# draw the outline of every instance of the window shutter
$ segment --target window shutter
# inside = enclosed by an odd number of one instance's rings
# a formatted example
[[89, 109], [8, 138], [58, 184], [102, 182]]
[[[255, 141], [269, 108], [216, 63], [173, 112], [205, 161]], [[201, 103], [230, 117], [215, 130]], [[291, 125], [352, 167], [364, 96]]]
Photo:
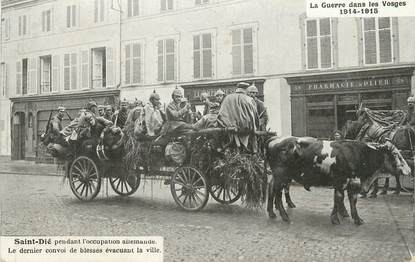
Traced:
[[26, 15], [24, 15], [23, 18], [23, 35], [26, 35], [28, 32], [28, 19]]
[[18, 21], [18, 35], [21, 36], [22, 34], [22, 16], [19, 16]]
[[195, 35], [193, 38], [193, 70], [193, 75], [195, 79], [199, 79], [201, 76], [200, 72], [201, 60], [201, 52], [200, 39], [200, 35]]
[[31, 94], [36, 94], [37, 92], [37, 59], [35, 58], [29, 58], [28, 61], [28, 93]]
[[135, 16], [139, 15], [139, 0], [133, 0], [133, 11], [132, 15]]
[[167, 9], [166, 4], [166, 0], [161, 0], [161, 10], [164, 11]]
[[70, 90], [70, 54], [65, 54], [64, 57], [64, 90]]
[[8, 97], [9, 97], [9, 93], [8, 76], [8, 67], [6, 63], [4, 63], [4, 69], [3, 74], [4, 72], [3, 79], [3, 83], [5, 91], [5, 96]]
[[232, 74], [235, 75], [240, 75], [242, 72], [242, 68], [241, 66], [242, 62], [241, 51], [242, 53], [241, 44], [241, 30], [237, 29], [239, 30], [232, 30], [232, 69], [233, 67]]
[[394, 63], [398, 63], [400, 59], [399, 48], [399, 36], [398, 23], [398, 19], [397, 17], [393, 17], [392, 20], [392, 39], [393, 57], [393, 61]]
[[127, 13], [128, 17], [131, 17], [132, 15], [132, 1], [134, 0], [128, 0], [127, 7]]
[[98, 19], [99, 13], [98, 14], [99, 10], [99, 0], [94, 0], [94, 21], [96, 24], [99, 20], [98, 21], [99, 17]]
[[60, 81], [59, 74], [59, 57], [58, 55], [54, 55], [52, 58], [52, 92], [56, 92], [59, 91], [59, 79]]
[[22, 63], [21, 61], [17, 61], [16, 64], [16, 93], [17, 95], [21, 95], [22, 93]]
[[77, 55], [76, 53], [72, 53], [70, 59], [71, 67], [70, 71], [71, 73], [70, 82], [71, 90], [73, 90], [77, 89]]
[[164, 79], [164, 40], [159, 40], [158, 43], [157, 47], [158, 53], [157, 67], [158, 69], [158, 81], [163, 81]]
[[130, 83], [131, 85], [131, 55], [132, 51], [131, 44], [127, 44], [126, 46], [125, 44], [125, 84], [129, 85]]
[[165, 70], [165, 80], [168, 81], [176, 80], [176, 41], [173, 39], [166, 39], [165, 42], [165, 65], [166, 63]]
[[52, 16], [52, 12], [53, 11], [49, 10], [47, 12], [47, 18], [46, 31], [49, 31], [47, 32], [51, 31]]
[[46, 11], [42, 11], [42, 32], [45, 32], [46, 30], [45, 26], [46, 24]]
[[246, 74], [252, 74], [253, 72], [253, 32], [252, 28], [248, 28], [243, 30], [243, 44], [244, 48], [243, 59], [244, 70], [243, 73]]
[[111, 87], [115, 85], [114, 77], [115, 77], [114, 69], [115, 65], [114, 52], [112, 47], [107, 47], [106, 50], [106, 82], [106, 87]]
[[90, 83], [89, 64], [89, 50], [82, 50], [81, 53], [81, 88], [84, 89], [89, 89], [90, 87]]
[[8, 18], [6, 18], [4, 23], [5, 23], [4, 29], [4, 33], [5, 39], [9, 39], [10, 37], [10, 19]]
[[105, 0], [100, 0], [100, 20], [101, 22], [104, 21], [105, 17]]
[[167, 6], [168, 4], [168, 10], [172, 10], [173, 8], [173, 0], [167, 0], [168, 2]]
[[137, 43], [133, 43], [135, 44], [132, 44], [132, 82], [135, 84], [141, 83], [141, 45]]
[[201, 3], [201, 0], [196, 0], [195, 4], [196, 3], [198, 5], [202, 4]]
[[202, 35], [202, 39], [203, 57], [202, 55], [203, 76], [204, 78], [208, 78], [212, 77], [212, 41], [211, 34], [204, 34]]
[[76, 5], [72, 5], [72, 25], [73, 27], [77, 26], [77, 14]]
[[70, 28], [71, 26], [71, 6], [67, 6], [67, 10], [66, 23], [67, 28]]

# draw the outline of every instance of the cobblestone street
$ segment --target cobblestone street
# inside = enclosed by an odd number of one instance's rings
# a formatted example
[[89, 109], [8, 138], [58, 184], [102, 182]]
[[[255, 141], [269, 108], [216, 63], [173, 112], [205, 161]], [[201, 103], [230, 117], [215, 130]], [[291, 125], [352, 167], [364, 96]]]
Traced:
[[143, 181], [138, 191], [130, 197], [124, 198], [115, 195], [105, 182], [97, 199], [87, 203], [80, 202], [73, 196], [68, 184], [58, 176], [23, 175], [2, 173], [0, 177], [1, 216], [1, 235], [40, 235], [163, 236], [165, 240], [165, 261], [336, 261], [411, 261], [405, 242], [413, 252], [415, 248], [414, 217], [413, 200], [410, 194], [380, 196], [376, 199], [359, 199], [358, 206], [361, 217], [367, 222], [359, 227], [355, 226], [350, 219], [343, 219], [341, 226], [333, 226], [329, 219], [332, 202], [332, 190], [312, 187], [312, 192], [306, 192], [302, 187], [292, 186], [292, 195], [297, 208], [288, 211], [293, 221], [287, 225], [279, 218], [271, 221], [264, 210], [255, 211], [243, 207], [242, 203], [225, 206], [216, 203], [211, 198], [205, 209], [197, 213], [184, 212], [175, 204], [170, 194], [169, 187], [158, 181]]

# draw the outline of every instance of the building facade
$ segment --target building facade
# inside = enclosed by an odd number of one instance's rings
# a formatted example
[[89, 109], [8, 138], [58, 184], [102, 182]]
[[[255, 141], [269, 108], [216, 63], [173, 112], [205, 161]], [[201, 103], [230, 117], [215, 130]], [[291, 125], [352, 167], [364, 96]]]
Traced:
[[253, 83], [258, 87], [270, 115], [269, 128], [281, 135], [309, 135], [327, 137], [332, 130], [340, 127], [347, 118], [353, 117], [352, 112], [359, 103], [378, 108], [403, 108], [406, 97], [414, 89], [415, 41], [415, 17], [370, 19], [351, 18], [339, 19], [332, 18], [318, 19], [306, 18], [304, 1], [262, 0], [92, 0], [32, 0], [26, 1], [2, 0], [2, 83], [4, 94], [1, 99], [0, 130], [1, 154], [11, 154], [16, 158], [40, 157], [38, 136], [43, 130], [51, 109], [61, 104], [72, 109], [72, 115], [90, 98], [99, 99], [101, 103], [115, 103], [119, 99], [147, 101], [150, 94], [155, 90], [159, 93], [164, 104], [169, 103], [174, 88], [183, 88], [185, 96], [197, 105], [199, 93], [207, 91], [212, 94], [219, 88], [231, 93], [239, 80]]

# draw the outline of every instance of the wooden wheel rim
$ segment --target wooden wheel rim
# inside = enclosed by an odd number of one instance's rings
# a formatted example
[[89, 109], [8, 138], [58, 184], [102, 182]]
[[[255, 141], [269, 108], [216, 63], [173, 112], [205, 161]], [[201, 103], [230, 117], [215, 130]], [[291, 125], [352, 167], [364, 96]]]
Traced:
[[136, 192], [139, 187], [141, 179], [141, 177], [139, 173], [137, 173], [134, 169], [134, 173], [130, 172], [125, 176], [115, 177], [111, 177], [109, 178], [110, 184], [113, 190], [118, 194], [123, 196], [127, 196], [131, 195]]
[[90, 158], [86, 156], [80, 156], [74, 160], [71, 166], [69, 174], [69, 180], [71, 189], [75, 196], [79, 199], [85, 201], [93, 200], [99, 192], [101, 184], [101, 179], [98, 168], [94, 161]]
[[171, 181], [171, 192], [174, 199], [177, 204], [184, 209], [190, 211], [196, 211], [202, 209], [206, 204], [208, 200], [209, 195], [208, 188], [208, 184], [206, 179], [202, 172], [195, 168], [191, 167], [180, 167], [174, 171]]

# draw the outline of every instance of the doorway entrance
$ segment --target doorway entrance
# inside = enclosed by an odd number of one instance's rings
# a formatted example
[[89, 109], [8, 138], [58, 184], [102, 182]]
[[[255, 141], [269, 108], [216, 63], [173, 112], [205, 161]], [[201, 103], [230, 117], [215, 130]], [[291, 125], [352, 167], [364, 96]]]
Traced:
[[13, 117], [13, 136], [12, 147], [13, 145], [12, 154], [12, 160], [18, 160], [25, 159], [25, 141], [26, 137], [25, 126], [25, 116], [24, 112], [16, 112]]

